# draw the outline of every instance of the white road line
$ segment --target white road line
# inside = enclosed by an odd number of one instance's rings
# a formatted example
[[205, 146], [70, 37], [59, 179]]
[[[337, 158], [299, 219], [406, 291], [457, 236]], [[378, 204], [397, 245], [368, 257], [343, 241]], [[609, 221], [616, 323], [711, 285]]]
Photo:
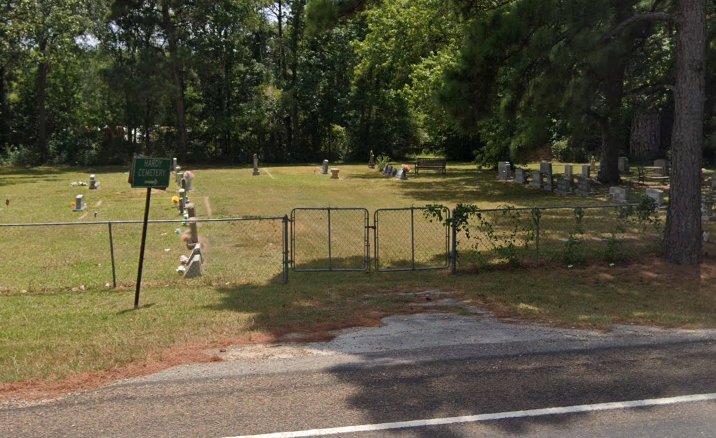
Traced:
[[362, 432], [382, 431], [384, 430], [467, 423], [541, 416], [569, 414], [620, 409], [636, 408], [716, 400], [716, 393], [707, 393], [664, 398], [617, 402], [537, 409], [454, 417], [374, 424], [286, 432], [282, 432], [254, 435], [245, 435], [226, 438], [286, 438], [324, 436], [338, 434]]

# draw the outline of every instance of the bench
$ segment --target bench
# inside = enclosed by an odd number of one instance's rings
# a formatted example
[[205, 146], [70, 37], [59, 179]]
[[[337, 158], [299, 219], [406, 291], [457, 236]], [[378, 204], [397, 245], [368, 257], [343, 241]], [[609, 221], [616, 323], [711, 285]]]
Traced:
[[416, 158], [415, 169], [415, 174], [417, 175], [420, 168], [427, 169], [437, 169], [441, 170], [444, 175], [446, 172], [446, 159], [434, 158], [422, 158], [418, 157], [420, 158]]

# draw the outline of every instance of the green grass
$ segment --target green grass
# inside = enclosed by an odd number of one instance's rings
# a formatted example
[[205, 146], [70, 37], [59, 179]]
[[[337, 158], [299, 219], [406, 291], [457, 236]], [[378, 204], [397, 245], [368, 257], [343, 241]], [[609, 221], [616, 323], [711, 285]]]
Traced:
[[[171, 347], [184, 344], [206, 346], [247, 339], [253, 333], [282, 333], [293, 330], [315, 330], [361, 323], [361, 316], [413, 311], [410, 296], [394, 292], [444, 290], [505, 315], [549, 321], [559, 325], [607, 327], [615, 323], [640, 323], [670, 326], [716, 326], [713, 258], [703, 265], [702, 272], [687, 282], [664, 265], [639, 264], [641, 257], [658, 252], [659, 230], [632, 226], [617, 235], [622, 258], [611, 268], [606, 260], [607, 242], [618, 221], [613, 211], [587, 210], [576, 250], [580, 260], [569, 270], [564, 248], [576, 227], [572, 208], [545, 213], [541, 219], [540, 266], [536, 267], [536, 242], [529, 236], [530, 211], [514, 216], [490, 213], [483, 216], [495, 231], [491, 240], [473, 220], [471, 238], [461, 235], [459, 273], [454, 276], [445, 271], [409, 273], [291, 273], [289, 285], [281, 285], [282, 225], [280, 220], [200, 224], [200, 236], [206, 250], [206, 276], [186, 281], [175, 273], [179, 255], [188, 253], [175, 231], [182, 224], [152, 224], [149, 228], [141, 310], [132, 309], [141, 226], [129, 224], [112, 226], [119, 289], [108, 288], [112, 278], [107, 225], [18, 228], [0, 228], [0, 321], [0, 383], [63, 381], [83, 373], [104, 372], [159, 358]], [[507, 204], [520, 207], [604, 204], [604, 199], [563, 198], [496, 180], [494, 171], [477, 171], [474, 165], [449, 163], [447, 176], [427, 171], [406, 181], [387, 179], [361, 165], [340, 165], [339, 181], [320, 175], [320, 166], [262, 167], [260, 177], [252, 177], [250, 168], [191, 169], [197, 174], [191, 196], [200, 218], [284, 216], [297, 207], [358, 207], [367, 209], [371, 226], [375, 209], [443, 204], [451, 208], [460, 203], [476, 203], [482, 208], [495, 208]], [[0, 194], [11, 201], [8, 208], [0, 201], [0, 223], [141, 220], [146, 190], [131, 190], [125, 169], [0, 168]], [[334, 268], [362, 267], [365, 211], [332, 212]], [[324, 215], [304, 210], [296, 212], [296, 264], [306, 269], [327, 266], [327, 229]], [[408, 212], [385, 211], [379, 215], [381, 269], [410, 268]], [[440, 224], [416, 213], [416, 266], [444, 265], [445, 233]], [[176, 187], [153, 193], [150, 219], [180, 219], [171, 201]], [[503, 242], [514, 236], [520, 269], [508, 266]], [[73, 181], [88, 180], [89, 173], [96, 173], [102, 187], [97, 192], [69, 185]], [[78, 193], [84, 194], [90, 208], [83, 213], [72, 213], [70, 204]], [[369, 241], [373, 258], [373, 233]]]

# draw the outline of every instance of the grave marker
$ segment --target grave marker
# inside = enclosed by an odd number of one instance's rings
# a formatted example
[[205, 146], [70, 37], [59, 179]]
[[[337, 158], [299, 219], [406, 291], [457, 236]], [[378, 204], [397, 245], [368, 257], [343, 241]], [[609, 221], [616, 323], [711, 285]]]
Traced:
[[588, 164], [584, 164], [580, 165], [581, 169], [580, 170], [581, 174], [581, 178], [589, 179], [591, 177], [590, 174], [590, 165]]
[[537, 189], [541, 189], [542, 187], [542, 176], [541, 172], [537, 171], [532, 171], [532, 181], [530, 187]]
[[620, 174], [630, 174], [629, 162], [627, 157], [619, 157], [618, 160], [618, 170]]
[[513, 182], [519, 184], [525, 184], [527, 181], [526, 171], [523, 169], [518, 169], [515, 169], [515, 176]]
[[79, 194], [81, 195], [76, 195], [74, 209], [73, 207], [73, 212], [80, 212], [86, 209], [86, 205], [84, 202], [84, 195]]
[[560, 196], [566, 196], [570, 193], [569, 192], [570, 189], [568, 180], [564, 177], [559, 177], [557, 181], [557, 186], [556, 193]]
[[89, 189], [91, 190], [95, 190], [99, 188], [99, 182], [97, 182], [95, 174], [91, 174], [90, 177]]
[[616, 202], [625, 203], [627, 200], [627, 194], [625, 189], [621, 187], [614, 186], [609, 188], [609, 194], [612, 199]]
[[587, 178], [581, 177], [577, 177], [577, 193], [578, 195], [586, 197], [591, 195], [591, 180]]
[[321, 173], [325, 175], [329, 174], [328, 173], [328, 168], [329, 162], [326, 158], [326, 160], [323, 160]]
[[505, 181], [510, 179], [512, 175], [511, 174], [511, 166], [509, 162], [498, 162], [498, 172], [497, 179]]
[[196, 255], [191, 257], [187, 267], [184, 273], [184, 278], [194, 278], [202, 276], [202, 259], [200, 255]]
[[660, 209], [662, 205], [663, 201], [663, 191], [658, 189], [647, 189], [645, 193], [647, 197], [652, 198], [655, 202], [655, 207], [656, 209]]
[[339, 179], [339, 168], [331, 168], [331, 174], [330, 178], [333, 179]]
[[375, 167], [375, 157], [372, 150], [371, 150], [369, 154], [369, 158], [368, 167], [370, 169], [374, 169]]
[[253, 154], [253, 171], [252, 175], [255, 176], [261, 175], [260, 174], [260, 172], [258, 168], [258, 159], [257, 154]]
[[564, 166], [564, 178], [568, 181], [569, 185], [571, 185], [573, 181], [573, 166], [568, 164]]
[[662, 170], [660, 170], [661, 174], [660, 176], [668, 176], [668, 161], [664, 159], [658, 159], [654, 161], [654, 167], [658, 167]]

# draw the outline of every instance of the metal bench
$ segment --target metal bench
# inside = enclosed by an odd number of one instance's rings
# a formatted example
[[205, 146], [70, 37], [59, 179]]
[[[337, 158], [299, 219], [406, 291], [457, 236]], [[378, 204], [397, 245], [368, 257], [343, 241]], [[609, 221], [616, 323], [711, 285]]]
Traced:
[[446, 159], [432, 158], [426, 158], [420, 157], [416, 158], [415, 169], [416, 176], [419, 172], [419, 169], [434, 169], [441, 170], [444, 175], [446, 172]]

